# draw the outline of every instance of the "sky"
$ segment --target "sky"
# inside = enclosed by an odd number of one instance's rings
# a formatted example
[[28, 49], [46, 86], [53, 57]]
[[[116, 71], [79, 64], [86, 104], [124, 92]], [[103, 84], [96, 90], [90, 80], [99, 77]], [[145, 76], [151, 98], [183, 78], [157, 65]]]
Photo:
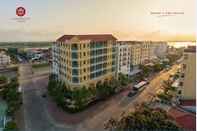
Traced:
[[[195, 22], [196, 13], [195, 7], [196, 3], [195, 0], [5, 0], [0, 2], [0, 41], [54, 41], [63, 34], [99, 34], [103, 33], [108, 34], [112, 34], [120, 40], [156, 40], [179, 41], [188, 41], [195, 40], [195, 31], [196, 27]], [[20, 6], [25, 8], [27, 13], [23, 18], [25, 22], [20, 22], [16, 19], [20, 18], [16, 14], [16, 8]], [[165, 13], [170, 11], [171, 15]]]

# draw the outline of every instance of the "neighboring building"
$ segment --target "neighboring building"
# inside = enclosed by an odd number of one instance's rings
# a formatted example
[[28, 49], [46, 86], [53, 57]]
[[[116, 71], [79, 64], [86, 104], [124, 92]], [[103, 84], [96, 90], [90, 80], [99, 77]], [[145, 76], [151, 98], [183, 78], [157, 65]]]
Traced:
[[97, 35], [65, 35], [61, 37], [53, 44], [52, 49], [52, 73], [56, 75], [58, 80], [62, 81], [67, 85], [71, 87], [78, 87], [85, 86], [90, 87], [95, 86], [97, 82], [108, 80], [110, 80], [114, 77], [116, 76], [117, 65], [116, 61], [117, 61], [116, 53], [117, 55], [116, 42], [116, 38], [113, 36], [109, 34], [99, 34]]
[[[128, 74], [137, 68], [139, 64], [145, 64], [150, 62], [151, 60], [156, 59], [159, 57], [163, 57], [166, 55], [167, 49], [167, 44], [166, 42], [162, 42], [144, 41], [118, 41], [118, 50], [119, 48], [118, 57], [118, 72], [121, 72], [125, 74]], [[156, 51], [159, 50], [161, 51]]]
[[120, 42], [116, 45], [118, 45], [118, 63], [117, 65], [118, 73], [122, 72], [120, 73], [127, 74], [127, 76], [130, 71], [131, 60], [131, 56], [130, 53], [131, 53], [130, 49], [130, 45], [122, 43], [123, 42]]
[[133, 41], [129, 42], [128, 44], [130, 44], [131, 51], [130, 49], [131, 53], [130, 51], [131, 55], [131, 68], [132, 66], [131, 70], [133, 67], [139, 66], [137, 65], [141, 64], [141, 42], [135, 41], [131, 42]]
[[11, 60], [10, 61], [10, 56], [6, 55], [4, 52], [0, 52], [0, 68], [1, 66], [5, 66], [9, 64], [10, 64]]
[[141, 62], [139, 63], [143, 64], [147, 63], [148, 60], [150, 60], [149, 51], [150, 53], [150, 43], [146, 41], [143, 42], [142, 41], [140, 46], [141, 50]]
[[155, 50], [155, 55], [159, 58], [165, 58], [167, 54], [168, 47], [167, 42], [155, 42], [156, 45]]
[[188, 48], [184, 50], [184, 58], [182, 66], [182, 70], [181, 79], [180, 77], [181, 81], [180, 83], [181, 89], [180, 93], [181, 95], [181, 100], [195, 100], [196, 98], [196, 47], [194, 46], [189, 46]]
[[151, 60], [159, 58], [158, 57], [155, 52], [156, 52], [157, 45], [158, 46], [160, 45], [156, 42], [154, 42], [150, 41], [149, 48], [149, 59]]
[[167, 51], [168, 54], [177, 54], [178, 52], [177, 53], [177, 48], [176, 48], [172, 46], [168, 46]]

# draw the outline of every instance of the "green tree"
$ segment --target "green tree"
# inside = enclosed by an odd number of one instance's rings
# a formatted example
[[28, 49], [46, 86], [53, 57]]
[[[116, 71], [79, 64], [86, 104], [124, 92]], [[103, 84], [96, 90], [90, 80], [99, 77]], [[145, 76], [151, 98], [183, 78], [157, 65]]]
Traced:
[[11, 79], [10, 83], [6, 85], [5, 89], [3, 90], [1, 96], [2, 94], [2, 97], [6, 102], [8, 106], [7, 111], [7, 115], [12, 116], [14, 115], [15, 111], [19, 109], [22, 102], [21, 92], [20, 94], [18, 91], [18, 85], [19, 87], [18, 81], [15, 77], [14, 79]]
[[140, 65], [139, 64], [139, 69], [141, 69], [143, 73], [144, 78], [145, 77], [148, 77], [151, 72], [151, 67], [150, 66]]
[[118, 78], [120, 82], [120, 83], [122, 86], [126, 86], [127, 85], [129, 81], [128, 76], [125, 75], [121, 73], [119, 73], [119, 77]]
[[154, 72], [158, 72], [162, 70], [164, 68], [162, 64], [158, 63], [153, 66]]
[[168, 116], [166, 112], [162, 110], [155, 110], [147, 107], [141, 106], [134, 112], [132, 112], [127, 115], [125, 115], [118, 119], [114, 119], [112, 118], [105, 124], [105, 128], [110, 130], [114, 129], [123, 131], [142, 130], [169, 130], [178, 131], [180, 130], [177, 125], [173, 122], [173, 120], [169, 117]]
[[111, 95], [115, 92], [115, 88], [116, 88], [113, 84], [113, 86], [109, 84], [112, 82], [108, 82], [106, 81], [102, 83], [98, 82], [96, 86], [96, 94], [97, 98], [101, 99], [105, 99]]
[[7, 77], [3, 76], [0, 76], [0, 84], [3, 84], [7, 82]]

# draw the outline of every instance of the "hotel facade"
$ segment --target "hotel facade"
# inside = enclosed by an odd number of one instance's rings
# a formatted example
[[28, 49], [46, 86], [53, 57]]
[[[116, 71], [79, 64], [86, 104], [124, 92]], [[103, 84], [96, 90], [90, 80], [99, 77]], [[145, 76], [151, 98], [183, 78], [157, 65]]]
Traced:
[[100, 34], [98, 35], [65, 35], [61, 37], [53, 44], [52, 49], [52, 72], [56, 77], [57, 75], [57, 79], [63, 82], [70, 87], [80, 87], [84, 86], [89, 87], [95, 86], [97, 82], [101, 82], [110, 80], [116, 76], [117, 60], [116, 54], [117, 54], [116, 38], [113, 36], [109, 34]]
[[107, 34], [100, 34], [96, 35], [64, 35], [55, 42], [52, 47], [52, 72], [57, 78], [59, 80], [63, 82], [67, 85], [71, 87], [79, 87], [83, 86], [90, 87], [95, 86], [97, 82], [101, 82], [110, 80], [113, 78], [118, 76], [118, 73], [122, 73], [128, 75], [132, 75], [133, 71], [138, 68], [139, 64], [145, 64], [150, 61], [157, 58], [162, 56], [162, 57], [166, 55], [167, 49], [167, 42], [138, 41], [115, 41], [117, 40], [113, 35]]

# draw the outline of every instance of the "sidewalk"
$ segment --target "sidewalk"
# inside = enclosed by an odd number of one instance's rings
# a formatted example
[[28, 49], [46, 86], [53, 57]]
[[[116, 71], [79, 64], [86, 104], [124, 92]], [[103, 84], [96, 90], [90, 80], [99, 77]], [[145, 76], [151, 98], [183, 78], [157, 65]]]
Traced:
[[98, 102], [93, 105], [92, 105], [83, 111], [82, 111], [78, 113], [68, 113], [62, 110], [61, 108], [57, 107], [56, 103], [52, 101], [50, 97], [47, 97], [46, 104], [46, 108], [49, 116], [53, 119], [52, 121], [61, 125], [66, 125], [75, 126], [82, 123], [82, 122], [87, 120], [93, 117], [94, 117], [101, 112], [108, 109], [110, 106], [114, 104], [124, 96], [127, 95], [130, 90], [130, 88], [128, 88], [120, 92], [112, 96], [107, 100], [106, 101], [102, 101]]

